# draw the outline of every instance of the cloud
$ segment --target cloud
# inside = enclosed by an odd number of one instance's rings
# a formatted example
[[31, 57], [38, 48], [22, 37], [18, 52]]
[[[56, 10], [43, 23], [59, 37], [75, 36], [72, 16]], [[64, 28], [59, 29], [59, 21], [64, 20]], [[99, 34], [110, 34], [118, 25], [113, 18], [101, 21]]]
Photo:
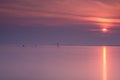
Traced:
[[[21, 24], [26, 25], [24, 24], [28, 25], [32, 24], [35, 25], [35, 24], [39, 25], [40, 24], [51, 25], [51, 24], [56, 26], [70, 24], [80, 24], [80, 26], [83, 22], [87, 24], [96, 24], [96, 22], [100, 23], [108, 23], [108, 22], [113, 24], [119, 24], [120, 22], [120, 18], [119, 14], [120, 9], [119, 8], [120, 0], [115, 0], [117, 1], [111, 0], [75, 0], [22, 0], [18, 1], [14, 0], [1, 0], [0, 3], [0, 16], [4, 18], [4, 20], [3, 22], [1, 18], [0, 21], [2, 21], [2, 23], [9, 23], [21, 25]], [[104, 21], [105, 20], [109, 20], [106, 22], [106, 21], [104, 22], [100, 21], [100, 19]]]

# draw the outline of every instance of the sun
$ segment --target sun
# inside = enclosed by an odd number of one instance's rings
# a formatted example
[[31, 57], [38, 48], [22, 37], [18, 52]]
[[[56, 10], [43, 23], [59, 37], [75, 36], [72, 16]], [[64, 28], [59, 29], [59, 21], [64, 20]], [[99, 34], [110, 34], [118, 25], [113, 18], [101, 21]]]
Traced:
[[103, 32], [108, 32], [108, 29], [107, 28], [103, 28], [102, 31]]

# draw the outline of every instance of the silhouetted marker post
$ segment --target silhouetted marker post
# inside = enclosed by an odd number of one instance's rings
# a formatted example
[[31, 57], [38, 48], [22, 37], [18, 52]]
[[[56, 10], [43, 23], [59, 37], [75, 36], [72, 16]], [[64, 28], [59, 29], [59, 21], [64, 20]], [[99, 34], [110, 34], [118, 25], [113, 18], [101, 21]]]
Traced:
[[22, 45], [22, 47], [25, 47], [25, 45]]
[[57, 43], [57, 47], [58, 49], [60, 45], [58, 41]]

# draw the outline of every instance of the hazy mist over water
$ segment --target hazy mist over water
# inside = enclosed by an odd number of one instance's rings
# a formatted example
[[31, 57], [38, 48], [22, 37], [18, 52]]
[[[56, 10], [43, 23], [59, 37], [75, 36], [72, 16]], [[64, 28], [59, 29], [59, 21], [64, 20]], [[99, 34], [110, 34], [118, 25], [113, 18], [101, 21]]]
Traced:
[[[28, 47], [8, 46], [1, 46], [0, 49], [0, 80], [102, 80], [103, 78], [103, 62], [102, 64], [103, 58], [103, 47], [105, 46], [61, 46], [58, 48], [55, 46], [39, 46], [35, 47], [26, 46]], [[114, 46], [106, 46], [106, 62], [107, 68], [106, 66], [107, 76], [107, 80], [120, 80], [120, 47]]]

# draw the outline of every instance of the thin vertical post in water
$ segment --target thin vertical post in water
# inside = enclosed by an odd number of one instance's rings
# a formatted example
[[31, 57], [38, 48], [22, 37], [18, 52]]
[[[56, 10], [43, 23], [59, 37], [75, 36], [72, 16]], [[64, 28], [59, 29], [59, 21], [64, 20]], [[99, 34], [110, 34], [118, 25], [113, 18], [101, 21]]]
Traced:
[[58, 41], [57, 43], [57, 47], [58, 49], [60, 45]]
[[106, 47], [103, 47], [103, 80], [107, 80], [107, 68], [106, 70], [107, 66], [106, 67], [107, 64], [107, 56], [106, 51]]

